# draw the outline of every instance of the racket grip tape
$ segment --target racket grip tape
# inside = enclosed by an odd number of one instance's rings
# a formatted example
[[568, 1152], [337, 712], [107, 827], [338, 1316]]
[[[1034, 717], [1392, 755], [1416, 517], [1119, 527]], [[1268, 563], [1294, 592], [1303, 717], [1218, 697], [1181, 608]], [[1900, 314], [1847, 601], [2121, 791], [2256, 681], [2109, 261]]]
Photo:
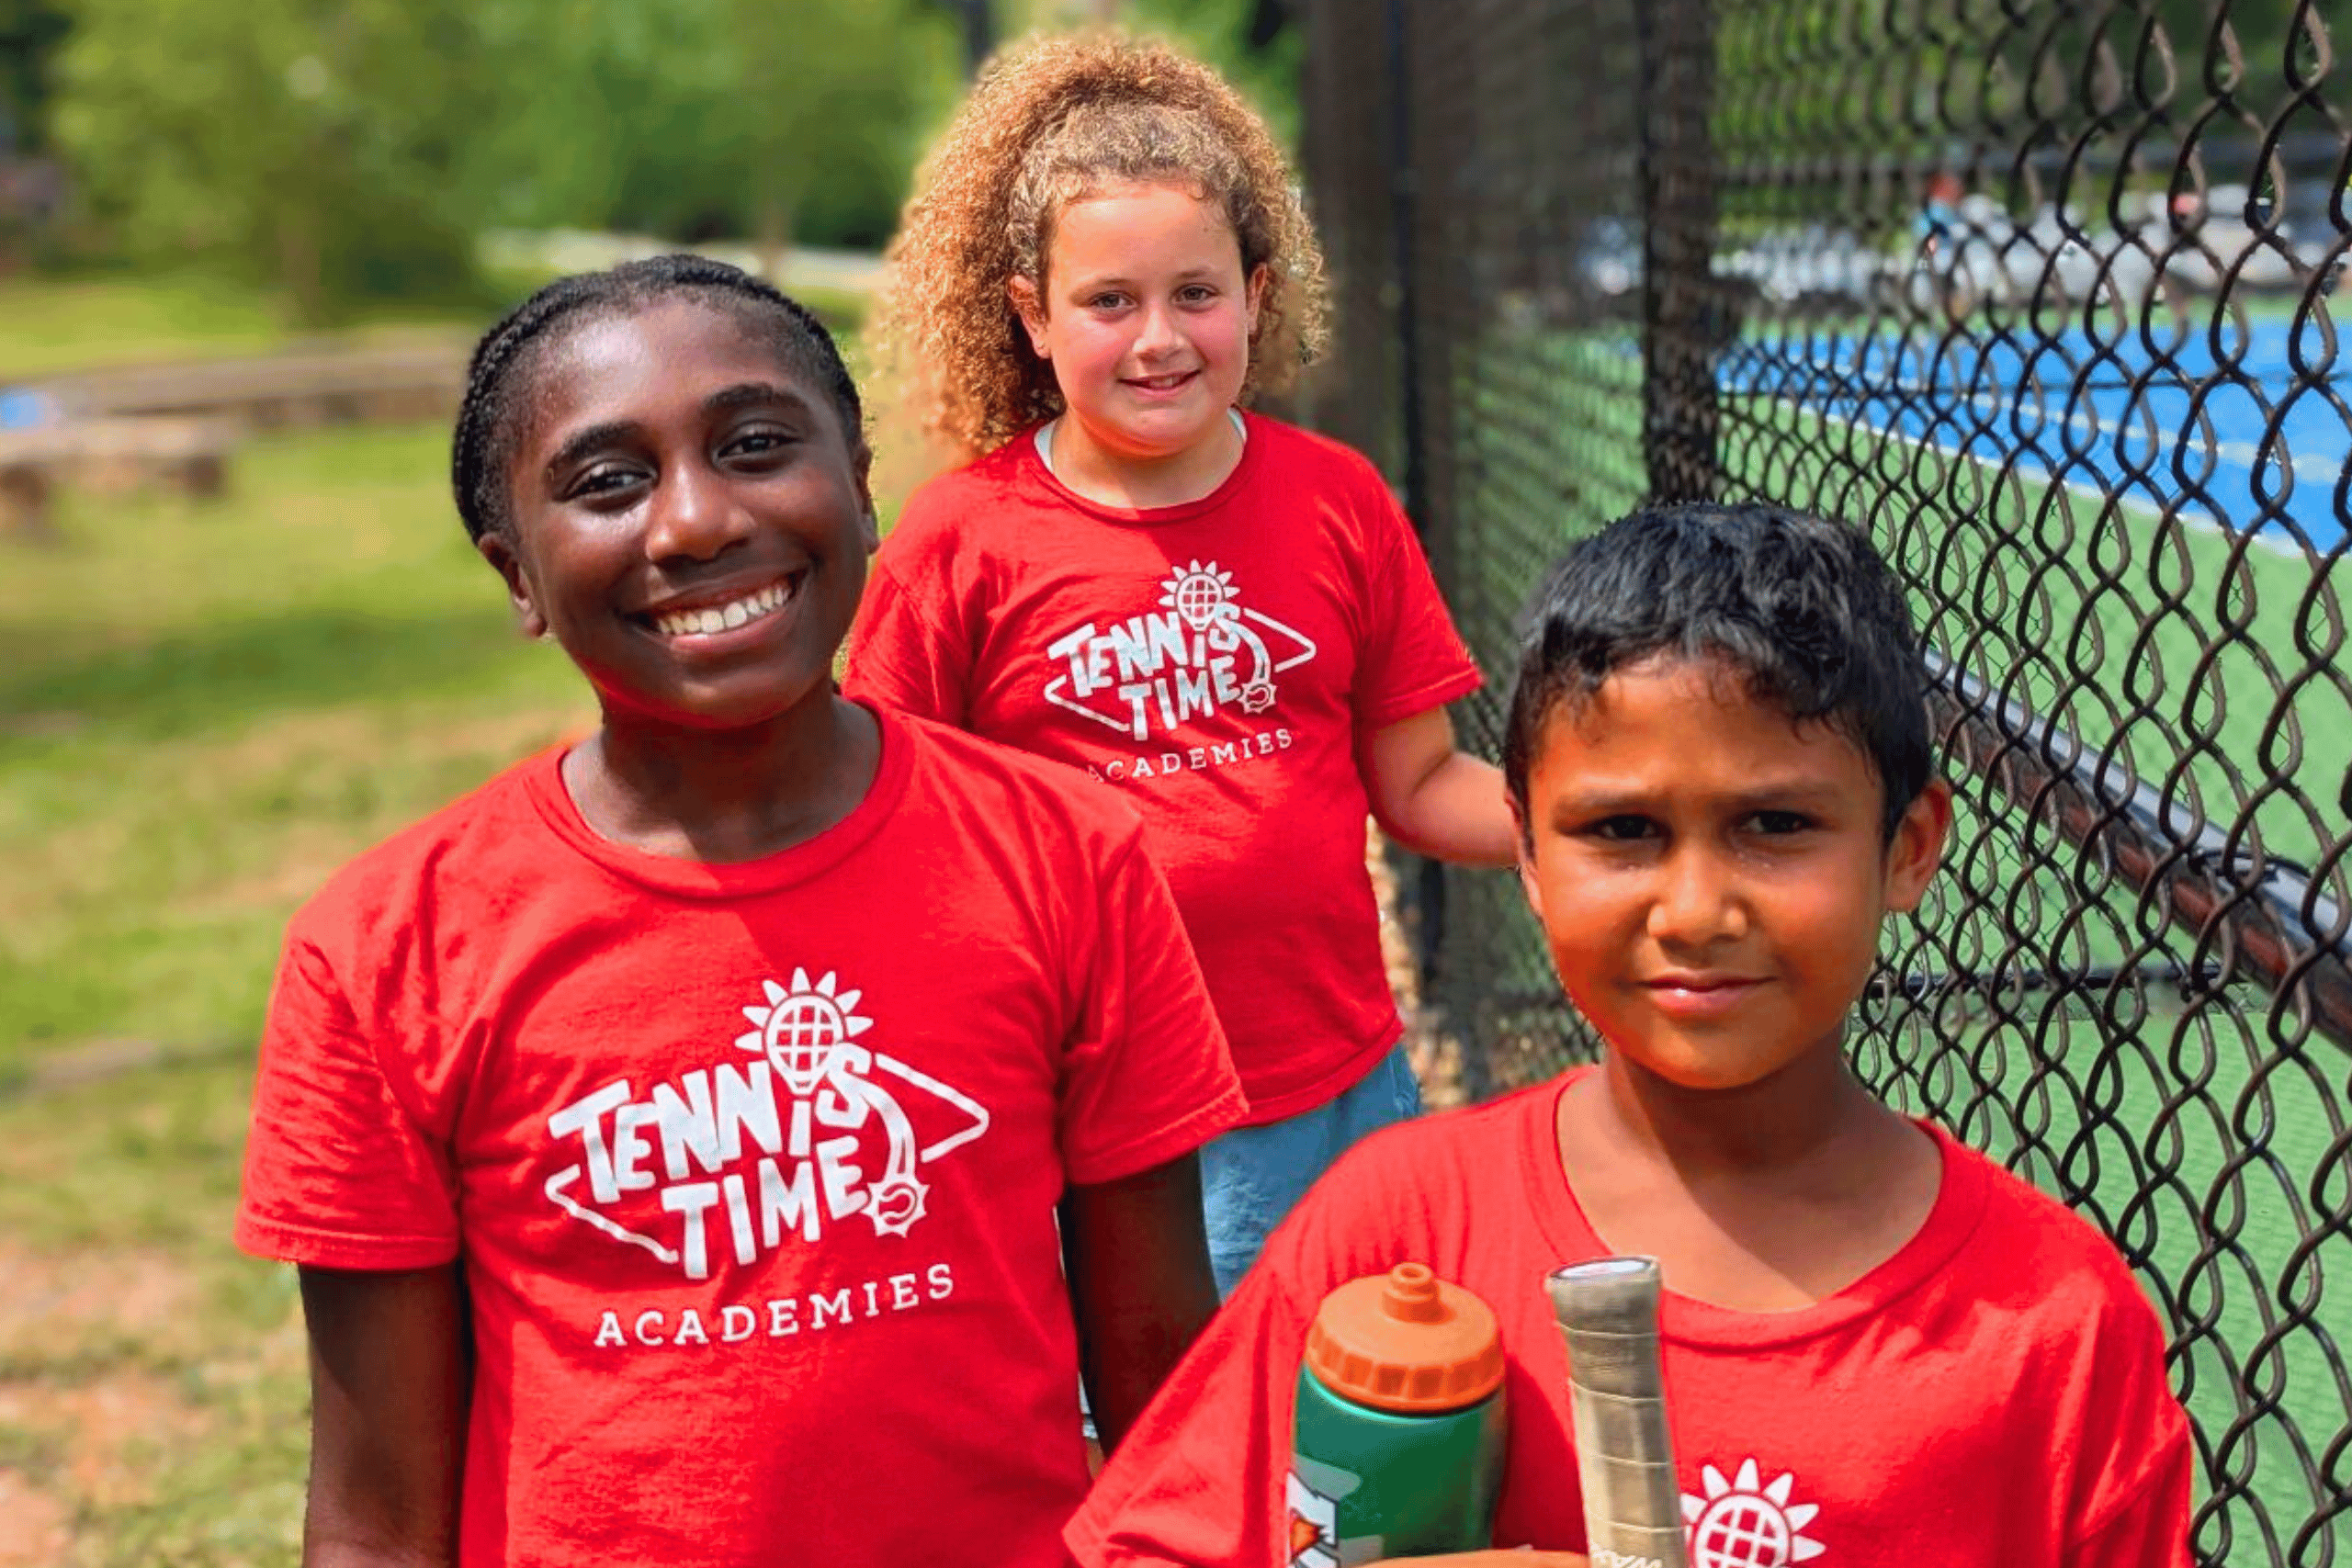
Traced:
[[1594, 1568], [1686, 1568], [1685, 1539], [1659, 1360], [1657, 1321], [1660, 1279], [1655, 1258], [1611, 1258], [1555, 1269], [1546, 1280], [1547, 1291], [1566, 1345], [1571, 1406], [1589, 1551]]

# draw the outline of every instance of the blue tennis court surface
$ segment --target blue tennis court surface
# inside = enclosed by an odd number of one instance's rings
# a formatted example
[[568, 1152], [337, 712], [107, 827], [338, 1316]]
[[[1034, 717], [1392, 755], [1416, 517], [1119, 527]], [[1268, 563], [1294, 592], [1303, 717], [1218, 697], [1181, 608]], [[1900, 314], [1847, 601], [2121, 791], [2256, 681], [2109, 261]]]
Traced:
[[2325, 551], [2340, 544], [2352, 522], [2352, 342], [2340, 344], [2312, 322], [2297, 334], [2292, 321], [2272, 320], [2225, 331], [2219, 348], [2208, 335], [2149, 344], [2137, 334], [2096, 341], [2078, 328], [2056, 337], [1958, 334], [1936, 343], [1902, 338], [1748, 340], [1724, 356], [1719, 375], [1724, 392], [1775, 400], [2013, 470], [2027, 479], [2122, 495], [2134, 505], [2247, 532], [2273, 547]]

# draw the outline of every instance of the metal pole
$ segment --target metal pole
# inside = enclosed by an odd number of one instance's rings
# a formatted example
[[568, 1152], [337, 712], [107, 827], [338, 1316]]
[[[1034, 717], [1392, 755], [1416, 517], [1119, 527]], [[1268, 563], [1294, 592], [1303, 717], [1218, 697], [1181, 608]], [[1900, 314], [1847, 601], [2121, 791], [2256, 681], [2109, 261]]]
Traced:
[[1723, 488], [1717, 452], [1718, 418], [1713, 362], [1718, 328], [1709, 303], [1716, 291], [1710, 275], [1717, 212], [1710, 119], [1713, 97], [1714, 33], [1712, 0], [1633, 0], [1640, 60], [1638, 175], [1643, 206], [1643, 436], [1649, 495], [1656, 502], [1718, 500]]

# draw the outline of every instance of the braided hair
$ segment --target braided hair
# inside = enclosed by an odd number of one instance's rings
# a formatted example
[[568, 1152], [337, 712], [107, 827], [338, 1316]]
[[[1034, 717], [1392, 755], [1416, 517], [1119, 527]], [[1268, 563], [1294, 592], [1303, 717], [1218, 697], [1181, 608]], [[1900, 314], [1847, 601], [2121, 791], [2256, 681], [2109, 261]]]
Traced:
[[488, 533], [513, 531], [506, 477], [518, 436], [519, 414], [529, 405], [534, 369], [566, 331], [594, 321], [632, 314], [665, 299], [692, 297], [737, 318], [746, 331], [765, 338], [784, 366], [830, 396], [854, 449], [865, 445], [860, 396], [830, 333], [810, 311], [766, 282], [730, 265], [683, 253], [634, 261], [603, 271], [569, 276], [545, 286], [491, 329], [474, 349], [454, 434], [451, 475], [457, 505], [470, 538], [478, 542]]

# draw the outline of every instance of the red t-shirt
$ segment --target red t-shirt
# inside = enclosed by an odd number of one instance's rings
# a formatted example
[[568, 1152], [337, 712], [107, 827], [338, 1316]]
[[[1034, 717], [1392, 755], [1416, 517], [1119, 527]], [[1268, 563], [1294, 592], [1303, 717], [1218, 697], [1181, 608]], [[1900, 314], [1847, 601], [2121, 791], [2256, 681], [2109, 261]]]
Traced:
[[[1662, 1360], [1693, 1567], [1965, 1568], [2177, 1568], [2187, 1562], [2192, 1450], [2187, 1419], [2166, 1385], [2159, 1322], [2110, 1243], [2074, 1213], [1933, 1128], [1943, 1155], [1943, 1184], [1922, 1230], [1885, 1263], [1828, 1301], [1781, 1314], [1736, 1313], [1668, 1293], [1661, 1309]], [[1505, 1348], [1508, 1451], [1494, 1544], [1584, 1551], [1564, 1349], [1541, 1283], [1554, 1267], [1606, 1254], [1563, 1177], [1555, 1133], [1559, 1082], [1479, 1107], [1383, 1131], [1343, 1158], [1272, 1236], [1261, 1260], [1123, 1445], [1067, 1536], [1081, 1563], [1271, 1564], [1289, 1561], [1287, 1482], [1293, 1397], [1307, 1325], [1325, 1293], [1342, 1281], [1419, 1259], [1495, 1307]]]
[[1475, 690], [1480, 676], [1451, 623], [1411, 529], [1371, 464], [1346, 447], [1276, 421], [1250, 415], [1239, 466], [1213, 493], [1190, 504], [1138, 511], [1102, 506], [1068, 490], [1046, 470], [1029, 434], [918, 491], [883, 547], [849, 644], [847, 690], [1086, 770], [1144, 811], [1152, 854], [1169, 875], [1249, 1094], [1251, 1122], [1272, 1122], [1324, 1102], [1362, 1075], [1401, 1032], [1379, 950], [1377, 908], [1365, 865], [1366, 792], [1358, 770], [1358, 744], [1374, 730]]
[[888, 1565], [963, 1560], [1059, 1564], [1058, 1529], [1086, 1491], [1072, 1316], [1060, 1270], [1054, 1207], [1069, 1183], [1102, 1183], [1180, 1156], [1238, 1121], [1244, 1103], [1170, 897], [1125, 807], [1037, 763], [941, 728], [885, 717], [878, 776], [850, 817], [812, 840], [756, 863], [704, 865], [619, 848], [587, 829], [544, 753], [346, 866], [293, 921], [266, 1033], [237, 1242], [251, 1252], [334, 1269], [401, 1270], [464, 1258], [479, 1356], [461, 1497], [464, 1562]]

